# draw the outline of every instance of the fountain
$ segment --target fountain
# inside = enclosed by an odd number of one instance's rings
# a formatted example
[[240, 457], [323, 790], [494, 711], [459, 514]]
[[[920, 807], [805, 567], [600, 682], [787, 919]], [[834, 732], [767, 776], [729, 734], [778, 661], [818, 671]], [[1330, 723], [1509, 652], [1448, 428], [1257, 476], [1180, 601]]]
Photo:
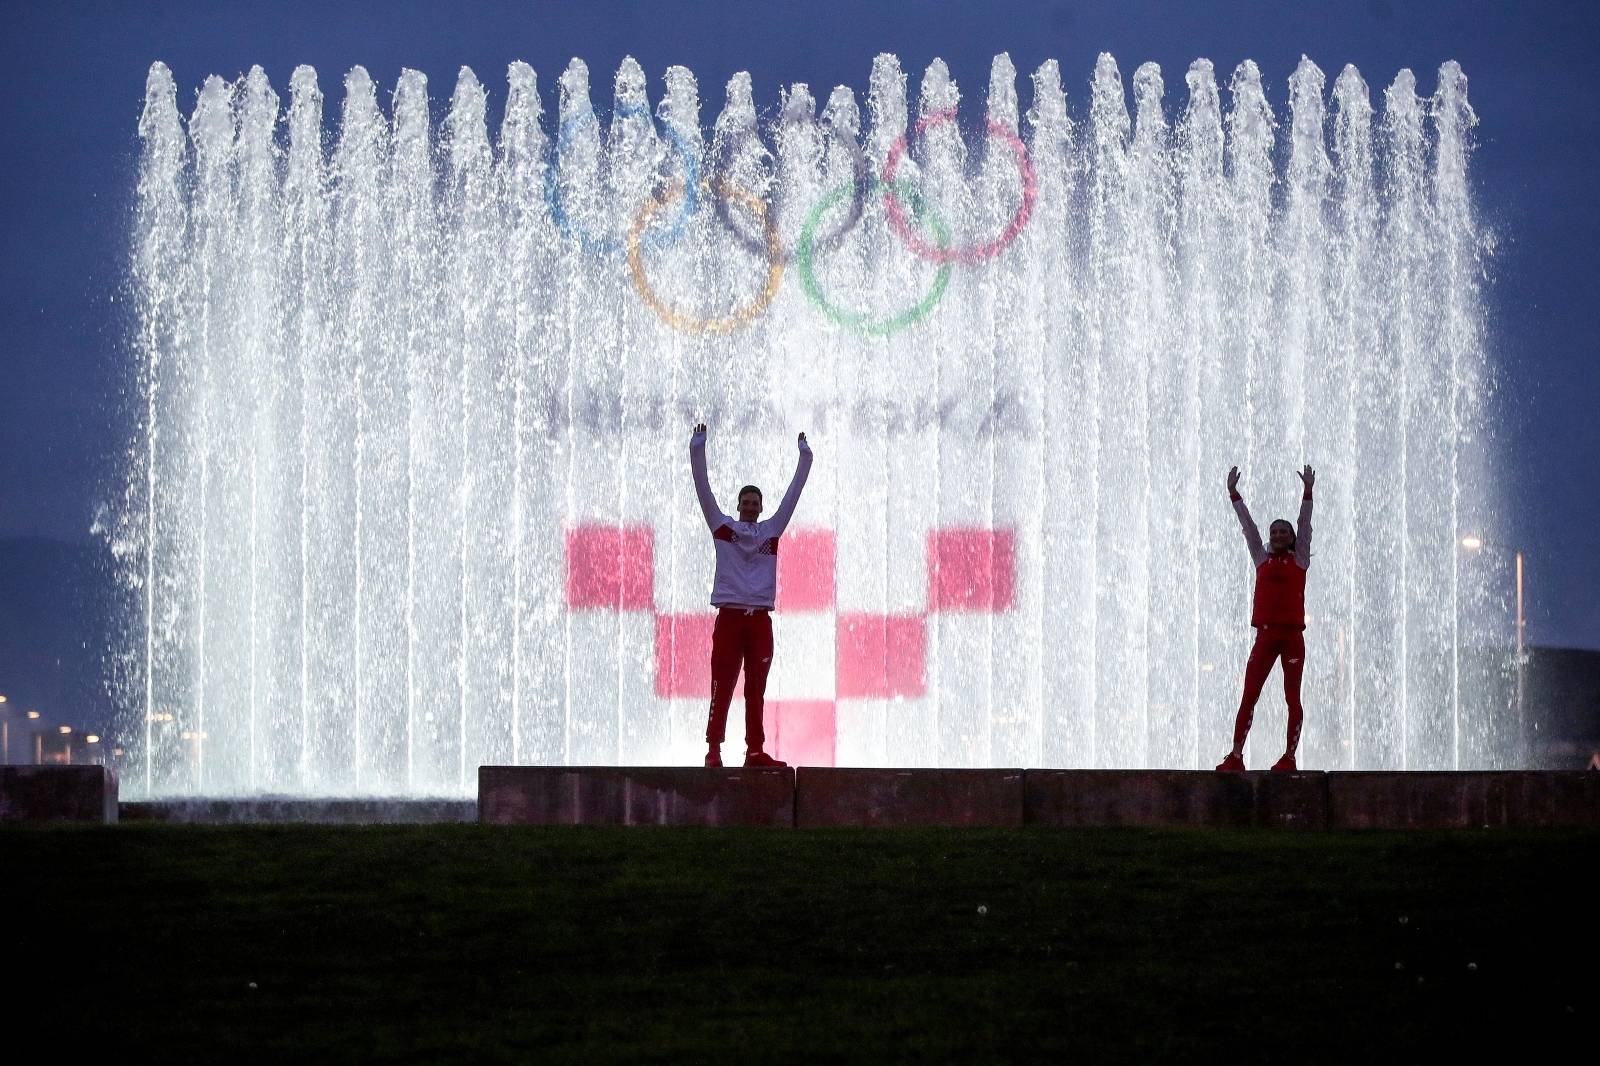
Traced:
[[[560, 75], [558, 114], [545, 118], [532, 69], [513, 63], [497, 137], [490, 137], [489, 91], [464, 67], [436, 129], [424, 75], [404, 70], [388, 99], [362, 67], [348, 73], [332, 139], [316, 72], [295, 70], [286, 111], [264, 73], [206, 80], [186, 123], [167, 67], [153, 64], [147, 82], [132, 262], [141, 420], [128, 455], [125, 498], [106, 531], [133, 601], [112, 681], [126, 710], [125, 794], [452, 795], [472, 792], [479, 764], [696, 762], [708, 692], [710, 553], [688, 475], [688, 428], [709, 421], [712, 484], [723, 498], [747, 480], [781, 492], [803, 428], [819, 457], [782, 555], [769, 734], [790, 758], [844, 765], [1202, 767], [1225, 750], [1247, 649], [1250, 570], [1222, 483], [1235, 462], [1258, 521], [1295, 511], [1301, 463], [1319, 468], [1302, 765], [1331, 769], [1501, 766], [1509, 750], [1501, 573], [1457, 552], [1461, 533], [1493, 523], [1491, 386], [1480, 285], [1482, 246], [1467, 187], [1470, 111], [1463, 72], [1446, 62], [1431, 98], [1402, 70], [1374, 111], [1364, 79], [1348, 66], [1332, 86], [1304, 59], [1277, 114], [1255, 63], [1241, 64], [1222, 91], [1209, 61], [1192, 63], [1180, 102], [1151, 63], [1126, 82], [1112, 56], [1099, 58], [1082, 107], [1069, 105], [1055, 62], [1037, 69], [1024, 115], [1008, 57], [995, 59], [983, 108], [965, 106], [942, 61], [927, 68], [914, 105], [896, 58], [875, 61], [865, 108], [842, 86], [822, 106], [798, 83], [763, 124], [748, 75], [735, 76], [708, 137], [693, 74], [672, 67], [653, 106], [639, 65], [623, 62], [608, 113], [596, 112], [583, 62]], [[1252, 766], [1276, 754], [1283, 710], [1271, 682], [1258, 712]]]

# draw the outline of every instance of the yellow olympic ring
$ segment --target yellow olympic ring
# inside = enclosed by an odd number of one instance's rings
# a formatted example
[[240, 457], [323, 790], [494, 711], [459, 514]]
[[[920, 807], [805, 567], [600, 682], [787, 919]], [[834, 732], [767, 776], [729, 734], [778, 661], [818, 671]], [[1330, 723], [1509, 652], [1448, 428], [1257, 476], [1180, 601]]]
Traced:
[[644, 302], [667, 324], [682, 331], [712, 334], [728, 334], [744, 326], [765, 311], [777, 294], [784, 271], [778, 229], [765, 201], [754, 194], [730, 184], [721, 184], [721, 192], [737, 200], [759, 218], [763, 227], [769, 266], [764, 287], [751, 302], [722, 317], [698, 318], [684, 314], [666, 304], [651, 287], [645, 272], [640, 237], [655, 215], [684, 195], [683, 182], [675, 181], [662, 197], [651, 197], [635, 219], [627, 235], [627, 256], [633, 282]]

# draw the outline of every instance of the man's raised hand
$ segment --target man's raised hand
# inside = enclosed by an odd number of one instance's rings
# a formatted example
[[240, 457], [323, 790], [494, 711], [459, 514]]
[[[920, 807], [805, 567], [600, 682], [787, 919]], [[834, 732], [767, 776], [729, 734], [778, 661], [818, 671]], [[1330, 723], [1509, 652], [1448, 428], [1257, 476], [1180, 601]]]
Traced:
[[801, 431], [798, 435], [797, 444], [799, 448], [804, 449], [808, 444], [805, 432]]
[[696, 425], [693, 432], [696, 434], [703, 434], [707, 433], [707, 425], [703, 422]]
[[1302, 480], [1305, 494], [1311, 495], [1315, 478], [1315, 471], [1308, 463], [1302, 471], [1298, 473], [1299, 478]]
[[1227, 489], [1230, 495], [1237, 495], [1237, 487], [1240, 477], [1238, 466], [1231, 467], [1227, 475]]

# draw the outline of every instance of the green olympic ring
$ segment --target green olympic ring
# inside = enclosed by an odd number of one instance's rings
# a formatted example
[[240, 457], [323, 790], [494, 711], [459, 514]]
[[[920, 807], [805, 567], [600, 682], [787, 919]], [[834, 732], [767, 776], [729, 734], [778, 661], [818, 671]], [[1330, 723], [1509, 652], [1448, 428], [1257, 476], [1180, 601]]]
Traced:
[[[822, 291], [814, 271], [814, 246], [817, 229], [824, 214], [833, 206], [857, 190], [853, 180], [840, 186], [818, 202], [806, 219], [795, 253], [805, 290], [811, 299], [831, 322], [869, 336], [886, 336], [915, 323], [929, 313], [945, 293], [952, 270], [952, 257], [944, 259], [929, 291], [919, 303], [885, 321], [872, 322], [868, 313], [845, 310], [831, 303]], [[952, 235], [943, 221], [925, 202], [918, 191], [901, 180], [885, 183], [874, 182], [875, 191], [892, 188], [896, 196], [909, 199], [918, 218], [925, 217], [938, 239], [940, 250], [949, 249]]]

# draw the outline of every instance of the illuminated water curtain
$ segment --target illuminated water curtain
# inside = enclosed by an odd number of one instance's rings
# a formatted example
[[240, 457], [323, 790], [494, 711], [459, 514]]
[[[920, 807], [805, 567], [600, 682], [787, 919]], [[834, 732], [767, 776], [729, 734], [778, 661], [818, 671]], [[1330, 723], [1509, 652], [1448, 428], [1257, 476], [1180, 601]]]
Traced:
[[[1251, 569], [1222, 481], [1234, 463], [1259, 520], [1295, 513], [1300, 464], [1319, 468], [1301, 765], [1322, 768], [1497, 766], [1508, 746], [1501, 572], [1456, 542], [1495, 520], [1480, 236], [1468, 195], [1466, 77], [1448, 62], [1428, 98], [1403, 71], [1377, 102], [1353, 67], [1334, 82], [1303, 60], [1279, 111], [1248, 61], [1220, 89], [1210, 62], [1194, 62], [1175, 96], [1151, 63], [1126, 83], [1108, 55], [1073, 105], [1053, 61], [1037, 70], [1022, 114], [1009, 58], [996, 59], [983, 105], [965, 107], [942, 62], [925, 71], [914, 103], [896, 58], [878, 58], [864, 109], [843, 86], [822, 107], [798, 84], [760, 121], [749, 77], [737, 75], [709, 132], [691, 72], [672, 67], [654, 104], [637, 63], [622, 64], [609, 106], [597, 111], [581, 61], [559, 77], [559, 114], [544, 117], [532, 69], [513, 63], [503, 108], [465, 68], [436, 127], [424, 75], [404, 70], [390, 95], [355, 67], [335, 110], [306, 66], [292, 75], [287, 110], [259, 68], [237, 82], [207, 78], [186, 121], [169, 71], [155, 64], [147, 84], [132, 261], [140, 422], [128, 455], [125, 501], [105, 522], [131, 604], [113, 681], [126, 710], [124, 788], [135, 794], [272, 792], [422, 794], [471, 792], [478, 764], [697, 762], [709, 687], [711, 548], [692, 496], [686, 445], [692, 424], [710, 422], [711, 481], [726, 504], [744, 482], [781, 490], [802, 428], [819, 458], [783, 551], [767, 736], [790, 761], [848, 765], [1208, 767], [1226, 748], [1247, 646]], [[1282, 701], [1269, 686], [1255, 735], [1277, 744]]]

